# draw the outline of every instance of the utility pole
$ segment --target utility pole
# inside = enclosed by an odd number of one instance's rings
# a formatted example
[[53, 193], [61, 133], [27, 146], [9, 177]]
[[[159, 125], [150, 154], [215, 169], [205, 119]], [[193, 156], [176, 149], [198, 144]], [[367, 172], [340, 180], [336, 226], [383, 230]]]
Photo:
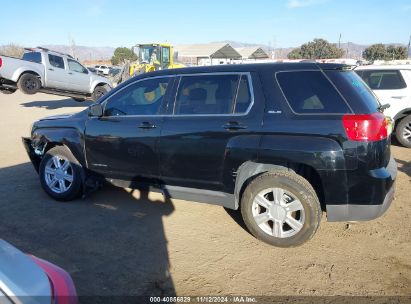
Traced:
[[340, 48], [341, 44], [341, 35], [342, 37], [341, 32], [339, 35], [338, 48]]
[[407, 49], [407, 58], [409, 58], [410, 49], [411, 41], [411, 36], [410, 34], [409, 41]]

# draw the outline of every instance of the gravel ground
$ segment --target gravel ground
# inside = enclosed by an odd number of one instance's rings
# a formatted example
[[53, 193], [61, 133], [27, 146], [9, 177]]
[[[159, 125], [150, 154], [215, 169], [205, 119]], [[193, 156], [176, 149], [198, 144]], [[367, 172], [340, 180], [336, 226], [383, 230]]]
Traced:
[[52, 200], [41, 190], [38, 177], [30, 163], [21, 142], [21, 136], [27, 136], [32, 122], [40, 117], [82, 110], [88, 103], [79, 103], [67, 98], [42, 94], [30, 96], [18, 92], [12, 95], [0, 95], [0, 103], [3, 115], [0, 124], [0, 236], [24, 251], [53, 262], [70, 272], [80, 295], [172, 295], [235, 295], [312, 296], [335, 295], [390, 296], [398, 295], [411, 296], [411, 210], [410, 205], [411, 151], [393, 144], [392, 151], [399, 165], [396, 200], [384, 216], [371, 222], [351, 223], [328, 223], [324, 214], [320, 229], [311, 241], [298, 248], [282, 249], [268, 246], [256, 240], [245, 230], [238, 213], [227, 211], [221, 207], [178, 200], [166, 201], [161, 195], [108, 186], [84, 199], [68, 203], [59, 203]]

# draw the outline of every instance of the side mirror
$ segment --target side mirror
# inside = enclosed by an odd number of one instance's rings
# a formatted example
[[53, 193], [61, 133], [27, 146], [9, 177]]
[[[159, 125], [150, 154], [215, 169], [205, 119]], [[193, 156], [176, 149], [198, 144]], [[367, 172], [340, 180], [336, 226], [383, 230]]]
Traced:
[[88, 111], [89, 116], [94, 117], [99, 117], [103, 116], [103, 107], [98, 103], [94, 103], [96, 104], [92, 104], [89, 108], [89, 113]]

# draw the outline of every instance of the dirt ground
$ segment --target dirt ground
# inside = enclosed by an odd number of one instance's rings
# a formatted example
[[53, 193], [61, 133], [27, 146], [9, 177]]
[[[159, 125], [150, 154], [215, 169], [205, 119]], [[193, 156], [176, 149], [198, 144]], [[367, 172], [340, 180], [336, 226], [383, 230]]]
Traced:
[[222, 207], [177, 200], [165, 201], [161, 195], [111, 187], [106, 187], [84, 199], [68, 203], [59, 203], [52, 200], [41, 190], [38, 177], [29, 161], [21, 142], [21, 136], [28, 136], [31, 123], [41, 117], [82, 110], [87, 104], [56, 96], [41, 94], [31, 96], [18, 93], [10, 95], [0, 94], [1, 119], [0, 126], [0, 236], [22, 250], [57, 264], [71, 273], [79, 295], [172, 295], [237, 295], [250, 296], [271, 295], [276, 296], [317, 295], [411, 296], [411, 215], [410, 196], [411, 174], [411, 150], [393, 145], [392, 150], [399, 166], [396, 200], [384, 216], [371, 222], [353, 223], [327, 223], [325, 213], [320, 229], [311, 241], [298, 248], [282, 249], [268, 246], [252, 237], [245, 229], [237, 212], [228, 212]]

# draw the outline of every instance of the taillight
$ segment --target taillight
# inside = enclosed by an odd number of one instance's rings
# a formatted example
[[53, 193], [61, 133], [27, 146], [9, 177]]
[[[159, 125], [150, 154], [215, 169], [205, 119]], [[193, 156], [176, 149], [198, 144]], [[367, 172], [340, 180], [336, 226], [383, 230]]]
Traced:
[[384, 114], [380, 113], [376, 113], [372, 114], [344, 115], [342, 120], [344, 128], [349, 139], [355, 141], [378, 141], [387, 138], [389, 134], [389, 124]]
[[0, 69], [2, 66], [2, 58], [0, 56]]

